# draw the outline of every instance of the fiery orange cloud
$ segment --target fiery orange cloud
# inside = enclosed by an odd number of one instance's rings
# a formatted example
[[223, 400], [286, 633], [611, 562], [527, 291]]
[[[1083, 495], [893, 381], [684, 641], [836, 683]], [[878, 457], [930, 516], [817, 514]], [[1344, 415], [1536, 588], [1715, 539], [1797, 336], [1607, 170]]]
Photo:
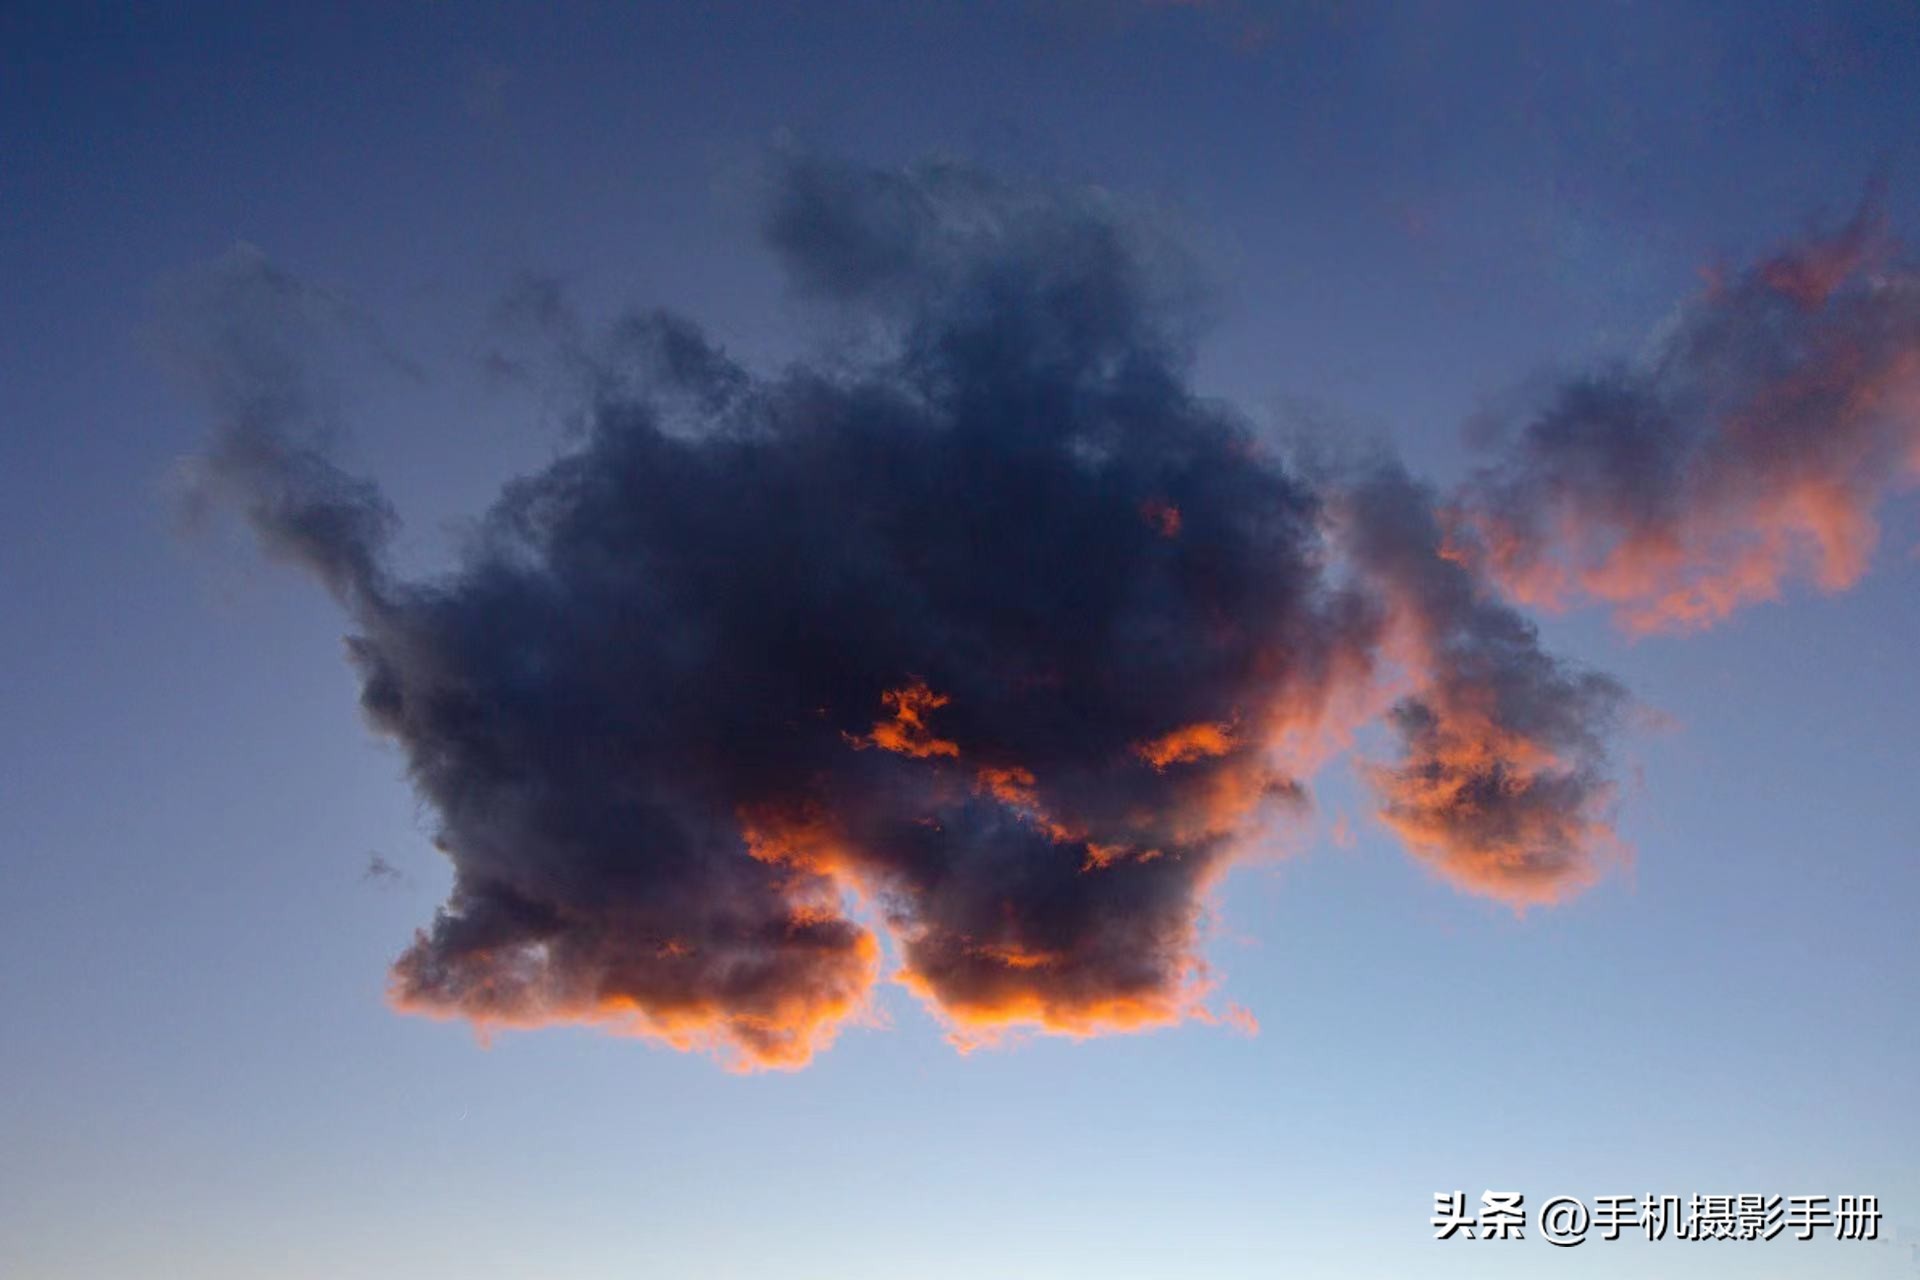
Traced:
[[[685, 1052], [706, 1052], [733, 1073], [800, 1069], [831, 1044], [845, 1025], [871, 1017], [870, 997], [880, 972], [880, 944], [871, 932], [850, 927], [836, 915], [798, 907], [768, 948], [747, 948], [723, 961], [742, 978], [733, 988], [698, 993], [715, 958], [676, 938], [635, 954], [634, 991], [577, 990], [548, 948], [533, 944], [467, 954], [456, 1001], [424, 990], [408, 958], [420, 956], [425, 936], [394, 966], [387, 1001], [396, 1011], [442, 1020], [465, 1020], [484, 1038], [500, 1030], [528, 1030], [557, 1025], [579, 1025], [614, 1035], [648, 1039]], [[772, 980], [778, 952], [789, 948], [836, 956], [829, 964], [812, 968], [813, 981]]]
[[1028, 950], [1014, 944], [978, 944], [968, 948], [973, 954], [988, 959], [1012, 969], [1021, 970], [1042, 968], [1057, 964], [1060, 959], [1058, 953]]
[[1218, 984], [1202, 961], [1189, 956], [1174, 984], [1132, 992], [1076, 996], [1069, 988], [1056, 988], [1020, 981], [1020, 975], [1061, 969], [1071, 962], [1062, 956], [1005, 955], [982, 952], [984, 958], [1002, 967], [1012, 979], [996, 992], [958, 1001], [910, 969], [902, 969], [895, 978], [946, 1026], [948, 1041], [963, 1053], [999, 1046], [1027, 1032], [1081, 1039], [1154, 1030], [1187, 1021], [1231, 1026], [1249, 1035], [1257, 1032], [1258, 1024], [1247, 1011], [1234, 1005], [1217, 1014], [1206, 1003]]
[[[893, 979], [934, 1010], [963, 1050], [992, 1044], [1016, 1032], [1082, 1037], [1149, 1030], [1187, 1020], [1251, 1030], [1251, 1016], [1233, 1009], [1217, 1015], [1204, 1003], [1211, 986], [1199, 957], [1198, 902], [1227, 862], [1190, 853], [1182, 863], [1157, 845], [1099, 838], [1048, 815], [1035, 774], [1021, 765], [974, 768], [969, 792], [1011, 812], [1043, 842], [1024, 855], [1050, 864], [1061, 873], [1146, 876], [1180, 890], [1153, 890], [1145, 901], [1159, 903], [1159, 916], [1123, 926], [1090, 929], [1046, 919], [1047, 898], [1023, 904], [1010, 897], [969, 928], [944, 920], [937, 905], [914, 905], [912, 883], [903, 880], [883, 834], [844, 828], [828, 801], [742, 810], [740, 825], [746, 848], [757, 861], [830, 883], [857, 902], [883, 907], [884, 929], [903, 955]], [[1260, 794], [1252, 761], [1218, 776], [1196, 775], [1169, 782], [1166, 805], [1151, 821], [1198, 851], [1243, 829]], [[949, 837], [968, 826], [965, 793], [940, 785], [925, 795], [934, 810], [913, 819], [913, 826]], [[953, 766], [942, 755], [899, 753], [904, 768], [935, 777]]]
[[1197, 723], [1179, 728], [1153, 739], [1134, 745], [1134, 753], [1157, 769], [1164, 770], [1169, 766], [1205, 758], [1222, 756], [1233, 750], [1236, 745], [1230, 725], [1214, 723]]
[[1523, 908], [1562, 900], [1591, 885], [1611, 858], [1624, 852], [1611, 827], [1612, 786], [1605, 777], [1603, 737], [1626, 695], [1608, 678], [1558, 662], [1539, 649], [1533, 627], [1509, 606], [1487, 597], [1472, 572], [1449, 549], [1425, 488], [1388, 473], [1344, 496], [1339, 514], [1351, 553], [1376, 580], [1387, 612], [1388, 635], [1385, 648], [1405, 674], [1406, 692], [1387, 713], [1402, 748], [1395, 762], [1363, 761], [1361, 772], [1379, 800], [1379, 816], [1414, 856], [1460, 889]]
[[932, 691], [924, 682], [917, 680], [907, 686], [881, 693], [883, 704], [893, 710], [893, 719], [877, 721], [868, 735], [850, 739], [856, 747], [875, 746], [885, 750], [916, 758], [935, 756], [957, 757], [960, 753], [957, 743], [934, 736], [925, 723], [925, 714], [949, 704], [950, 697]]
[[1620, 693], [1611, 681], [1536, 662], [1504, 668], [1490, 665], [1475, 652], [1482, 640], [1456, 632], [1457, 623], [1430, 612], [1430, 603], [1402, 595], [1397, 605], [1400, 659], [1412, 674], [1412, 688], [1387, 715], [1402, 743], [1401, 757], [1391, 763], [1363, 760], [1359, 770], [1379, 801], [1379, 817], [1414, 857], [1458, 889], [1521, 909], [1564, 902], [1593, 886], [1607, 867], [1628, 857], [1612, 823], [1613, 786], [1601, 775], [1593, 726], [1604, 723]]
[[1632, 634], [1701, 631], [1754, 603], [1778, 600], [1795, 579], [1831, 593], [1849, 588], [1865, 573], [1878, 537], [1876, 509], [1920, 478], [1920, 277], [1906, 271], [1866, 277], [1880, 223], [1865, 213], [1841, 233], [1778, 253], [1741, 279], [1696, 301], [1650, 366], [1570, 384], [1497, 463], [1478, 474], [1451, 515], [1449, 555], [1486, 570], [1517, 602], [1553, 609], [1588, 600], [1610, 607], [1617, 625]]
[[1604, 813], [1613, 793], [1584, 779], [1578, 769], [1529, 738], [1504, 728], [1473, 703], [1448, 705], [1445, 698], [1411, 704], [1401, 713], [1412, 721], [1408, 755], [1395, 765], [1365, 764], [1363, 773], [1381, 800], [1381, 818], [1419, 859], [1458, 888], [1521, 908], [1561, 902], [1592, 886], [1607, 861], [1622, 850]]
[[850, 874], [854, 862], [845, 849], [844, 836], [835, 829], [827, 813], [816, 803], [783, 806], [765, 805], [737, 812], [739, 828], [749, 856], [762, 863], [799, 869], [851, 888]]
[[1019, 766], [989, 767], [976, 770], [976, 787], [990, 794], [1002, 804], [1032, 824], [1056, 843], [1074, 843], [1084, 839], [1084, 833], [1078, 828], [1056, 820], [1041, 805], [1036, 788], [1036, 780], [1031, 771]]
[[977, 783], [1009, 807], [1028, 808], [1036, 805], [1035, 778], [1031, 771], [1019, 766], [981, 768], [976, 772]]
[[1112, 866], [1124, 860], [1132, 854], [1131, 846], [1123, 844], [1105, 844], [1089, 841], [1086, 846], [1086, 860], [1083, 864], [1083, 870], [1097, 870]]
[[1090, 839], [1084, 829], [1055, 819], [1042, 807], [1036, 789], [1036, 780], [1029, 770], [1016, 766], [1003, 768], [983, 768], [976, 772], [976, 785], [990, 794], [1057, 844], [1078, 846], [1084, 850], [1083, 871], [1098, 871], [1129, 860], [1149, 861], [1162, 855], [1162, 850], [1155, 848], [1142, 849], [1131, 843]]

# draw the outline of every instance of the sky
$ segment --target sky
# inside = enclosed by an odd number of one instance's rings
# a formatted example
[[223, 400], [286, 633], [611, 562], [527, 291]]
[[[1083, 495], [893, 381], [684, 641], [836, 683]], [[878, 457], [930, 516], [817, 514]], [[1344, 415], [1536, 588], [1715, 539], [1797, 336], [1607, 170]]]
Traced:
[[[0, 785], [0, 1273], [33, 1277], [1222, 1276], [1908, 1276], [1920, 1263], [1920, 1039], [1913, 825], [1920, 595], [1914, 238], [1920, 235], [1920, 23], [1909, 5], [1364, 5], [1015, 0], [965, 5], [0, 7]], [[1878, 1195], [1879, 1242], [1435, 1241], [1434, 1193]], [[1326, 758], [1275, 765], [1269, 727], [1300, 729]], [[1434, 794], [1505, 777], [1470, 813]]]

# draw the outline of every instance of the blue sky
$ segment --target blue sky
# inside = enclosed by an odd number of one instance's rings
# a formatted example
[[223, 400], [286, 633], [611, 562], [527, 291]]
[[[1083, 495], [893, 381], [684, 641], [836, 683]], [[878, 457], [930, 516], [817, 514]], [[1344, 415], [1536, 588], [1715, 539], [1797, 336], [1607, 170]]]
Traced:
[[[1852, 208], [1877, 174], [1893, 231], [1914, 235], [1920, 202], [1920, 23], [1906, 6], [1287, 7], [1078, 4], [613, 7], [345, 6], [330, 14], [197, 4], [129, 16], [113, 6], [11, 6], [0, 21], [0, 592], [0, 1134], [0, 1270], [25, 1276], [1256, 1276], [1292, 1269], [1333, 1277], [1752, 1273], [1754, 1251], [1780, 1277], [1909, 1275], [1920, 1230], [1914, 847], [1920, 517], [1911, 498], [1889, 504], [1871, 573], [1840, 596], [1798, 587], [1702, 636], [1627, 640], [1591, 610], [1544, 623], [1551, 644], [1607, 668], [1672, 724], [1628, 736], [1621, 827], [1635, 865], [1567, 905], [1525, 913], [1462, 895], [1403, 856], [1338, 764], [1316, 788], [1321, 817], [1352, 816], [1351, 848], [1305, 829], [1290, 856], [1232, 873], [1208, 955], [1260, 1034], [1201, 1027], [956, 1054], [916, 1002], [883, 992], [890, 1032], [853, 1027], [803, 1073], [733, 1077], [702, 1058], [570, 1027], [501, 1036], [483, 1050], [465, 1026], [394, 1016], [381, 1001], [387, 965], [444, 898], [449, 877], [396, 753], [362, 725], [332, 603], [225, 532], [181, 538], [168, 494], [206, 426], [153, 354], [157, 283], [244, 241], [358, 306], [420, 374], [371, 377], [348, 406], [345, 455], [381, 478], [408, 521], [399, 554], [432, 566], [500, 485], [565, 443], [551, 406], [481, 376], [489, 307], [521, 273], [556, 273], [598, 315], [630, 301], [676, 306], [754, 365], [790, 357], [812, 340], [754, 232], [753, 167], [777, 144], [894, 165], [934, 152], [1130, 193], [1168, 211], [1219, 288], [1196, 381], [1257, 415], [1311, 412], [1354, 438], [1391, 440], [1417, 471], [1446, 483], [1466, 471], [1460, 425], [1540, 370], [1635, 353], [1714, 263], [1739, 263]], [[1879, 1194], [1893, 1240], [1871, 1244], [1438, 1245], [1427, 1223], [1433, 1192]], [[363, 878], [376, 850], [403, 879]]]

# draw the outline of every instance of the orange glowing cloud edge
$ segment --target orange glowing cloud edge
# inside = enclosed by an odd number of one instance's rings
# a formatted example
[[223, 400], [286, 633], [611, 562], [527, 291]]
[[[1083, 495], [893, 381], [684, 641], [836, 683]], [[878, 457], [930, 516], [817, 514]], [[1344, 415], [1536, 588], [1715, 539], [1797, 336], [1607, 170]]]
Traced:
[[[1850, 589], [1864, 576], [1879, 534], [1873, 511], [1882, 497], [1881, 485], [1842, 485], [1810, 477], [1783, 485], [1775, 492], [1731, 510], [1690, 512], [1673, 529], [1611, 538], [1611, 530], [1588, 528], [1571, 516], [1563, 517], [1545, 555], [1523, 544], [1493, 518], [1477, 513], [1462, 517], [1484, 550], [1486, 566], [1503, 591], [1520, 604], [1558, 614], [1583, 598], [1610, 606], [1617, 627], [1634, 636], [1704, 632], [1747, 606], [1780, 600], [1787, 582], [1806, 577], [1829, 595]], [[1449, 554], [1467, 560], [1472, 555], [1450, 542]]]
[[815, 1054], [829, 1047], [846, 1025], [878, 1025], [880, 1015], [871, 1000], [882, 962], [879, 941], [865, 929], [857, 937], [854, 971], [825, 991], [784, 995], [770, 1012], [746, 1013], [707, 999], [671, 1009], [645, 1008], [629, 996], [614, 996], [591, 1000], [549, 999], [532, 1009], [480, 1011], [410, 998], [396, 981], [389, 981], [387, 1004], [397, 1012], [442, 1021], [466, 1021], [485, 1044], [497, 1032], [541, 1029], [562, 1025], [585, 1026], [613, 1036], [648, 1040], [682, 1052], [704, 1052], [731, 1073], [748, 1074], [771, 1070], [793, 1071], [808, 1066]]
[[[1494, 775], [1513, 793], [1550, 782], [1565, 766], [1552, 750], [1498, 724], [1487, 693], [1455, 691], [1436, 701], [1443, 720], [1439, 754], [1422, 762], [1423, 775], [1362, 759], [1358, 767], [1381, 801], [1377, 817], [1422, 861], [1458, 889], [1521, 909], [1567, 901], [1598, 881], [1607, 866], [1631, 863], [1630, 851], [1600, 811], [1612, 790], [1595, 789], [1592, 803], [1573, 816], [1550, 808], [1532, 815], [1538, 822], [1484, 848], [1464, 847], [1441, 815], [1460, 815], [1471, 782]], [[1269, 711], [1263, 752], [1249, 752], [1240, 766], [1220, 769], [1192, 799], [1192, 811], [1166, 820], [1172, 835], [1182, 840], [1233, 837], [1242, 845], [1230, 862], [1247, 862], [1256, 843], [1247, 830], [1276, 775], [1309, 776], [1352, 747], [1355, 730], [1401, 696], [1415, 694], [1436, 702], [1429, 638], [1407, 624], [1403, 621], [1384, 648], [1397, 677], [1374, 668], [1347, 673], [1314, 705]], [[822, 811], [812, 810], [741, 815], [742, 832], [752, 856], [829, 877], [858, 902], [869, 896]], [[973, 784], [1057, 842], [1084, 846], [1083, 872], [1099, 871], [1129, 859], [1145, 862], [1164, 855], [1158, 847], [1093, 841], [1084, 830], [1051, 817], [1039, 802], [1036, 775], [1020, 765], [977, 768]], [[1247, 745], [1228, 725], [1202, 723], [1183, 727], [1135, 748], [1135, 754], [1157, 767], [1227, 754]], [[919, 686], [913, 702], [932, 710], [950, 701]], [[1533, 855], [1545, 847], [1565, 850], [1572, 856], [1543, 864]]]
[[[1595, 885], [1609, 867], [1631, 865], [1631, 850], [1619, 837], [1606, 813], [1614, 794], [1611, 786], [1594, 786], [1581, 806], [1571, 808], [1559, 803], [1527, 806], [1528, 792], [1555, 784], [1567, 766], [1552, 752], [1524, 736], [1501, 729], [1478, 707], [1456, 703], [1441, 706], [1441, 727], [1423, 755], [1398, 767], [1363, 761], [1361, 772], [1380, 800], [1379, 818], [1420, 862], [1456, 889], [1503, 903], [1522, 915], [1529, 908], [1562, 904]], [[1491, 781], [1517, 818], [1492, 837], [1477, 828], [1469, 839], [1463, 832], [1486, 802], [1477, 792]]]
[[892, 718], [879, 720], [866, 736], [847, 736], [847, 741], [857, 749], [874, 747], [915, 758], [938, 756], [958, 757], [959, 749], [957, 743], [934, 736], [925, 724], [925, 715], [950, 703], [950, 696], [933, 692], [924, 681], [916, 680], [901, 688], [884, 691], [881, 696], [884, 705], [892, 709]]
[[1217, 1011], [1209, 1003], [1220, 982], [1203, 962], [1189, 955], [1179, 982], [1170, 990], [1071, 1002], [1052, 999], [1037, 991], [1023, 991], [997, 1001], [958, 1003], [943, 999], [923, 977], [904, 967], [895, 973], [894, 980], [913, 995], [946, 1030], [946, 1038], [962, 1055], [984, 1048], [1007, 1047], [1032, 1033], [1078, 1040], [1159, 1030], [1185, 1022], [1228, 1027], [1247, 1035], [1258, 1034], [1258, 1021], [1250, 1011], [1230, 1001]]
[[[947, 1031], [947, 1039], [962, 1052], [1006, 1044], [1033, 1033], [1080, 1039], [1153, 1030], [1187, 1022], [1228, 1027], [1249, 1035], [1257, 1033], [1258, 1022], [1248, 1010], [1230, 1002], [1216, 1010], [1211, 1002], [1219, 982], [1197, 952], [1201, 939], [1197, 923], [1175, 985], [1168, 989], [1076, 1000], [1036, 987], [989, 1001], [959, 1001], [944, 995], [909, 963], [898, 965], [889, 978], [916, 998]], [[877, 896], [834, 833], [830, 818], [818, 807], [804, 807], [794, 812], [765, 811], [741, 814], [742, 836], [755, 859], [830, 877], [853, 903], [863, 906]], [[977, 769], [974, 785], [1047, 833], [1058, 843], [1085, 843], [1087, 858], [1082, 871], [1104, 868], [1126, 857], [1145, 862], [1161, 856], [1161, 850], [1099, 844], [1047, 818], [1037, 805], [1034, 774], [1021, 766]], [[966, 952], [1015, 972], [1039, 975], [1068, 963], [1071, 957], [997, 942], [970, 942]], [[1200, 882], [1196, 904], [1197, 912], [1235, 859], [1229, 858]], [[898, 954], [906, 953], [898, 930], [878, 921], [872, 925]], [[1231, 821], [1245, 820], [1257, 796], [1243, 803], [1237, 793], [1230, 797]], [[1230, 820], [1227, 813], [1216, 813], [1204, 825], [1219, 826]]]
[[1229, 724], [1204, 722], [1182, 726], [1158, 737], [1135, 745], [1134, 753], [1157, 769], [1163, 770], [1171, 765], [1224, 755], [1233, 750], [1236, 744], [1233, 727]]
[[[891, 974], [892, 981], [910, 993], [945, 1031], [948, 1042], [961, 1054], [1013, 1045], [1034, 1034], [1077, 1040], [1149, 1032], [1187, 1023], [1227, 1028], [1248, 1036], [1258, 1035], [1259, 1021], [1247, 1008], [1230, 1001], [1214, 1006], [1221, 979], [1198, 952], [1211, 929], [1203, 926], [1217, 915], [1215, 900], [1218, 888], [1237, 860], [1230, 857], [1200, 877], [1175, 980], [1169, 987], [1088, 999], [1067, 999], [1041, 988], [1016, 990], [989, 1000], [956, 1000], [905, 963]], [[1065, 957], [994, 944], [975, 944], [970, 953], [993, 960], [1014, 972], [1040, 972], [1068, 961]], [[905, 951], [894, 931], [887, 931], [896, 951]]]
[[[642, 1039], [679, 1051], [705, 1054], [734, 1074], [800, 1070], [831, 1045], [846, 1026], [884, 1026], [886, 1019], [876, 1000], [881, 972], [881, 936], [897, 955], [903, 951], [897, 931], [879, 922], [859, 930], [856, 974], [824, 995], [785, 996], [771, 1013], [744, 1014], [709, 1000], [670, 1010], [648, 1009], [626, 996], [587, 1001], [553, 999], [530, 1009], [480, 1011], [409, 998], [395, 982], [388, 986], [388, 1005], [397, 1012], [442, 1021], [465, 1021], [485, 1044], [497, 1033], [573, 1025], [618, 1037]], [[958, 1002], [943, 998], [925, 978], [903, 963], [887, 977], [912, 995], [945, 1030], [947, 1039], [959, 1052], [1006, 1046], [1034, 1033], [1080, 1040], [1164, 1029], [1185, 1022], [1228, 1028], [1250, 1036], [1258, 1033], [1258, 1021], [1250, 1011], [1232, 1001], [1213, 1007], [1219, 979], [1196, 953], [1183, 956], [1180, 979], [1172, 989], [1078, 1001], [1027, 990], [996, 1002]], [[1045, 970], [1062, 962], [1063, 957], [980, 943], [969, 950], [1017, 972]]]
[[[1382, 667], [1345, 697], [1346, 733], [1392, 704], [1411, 699], [1432, 722], [1394, 764], [1360, 757], [1355, 768], [1378, 802], [1375, 816], [1418, 862], [1455, 890], [1498, 902], [1517, 911], [1566, 902], [1598, 883], [1608, 869], [1632, 865], [1631, 849], [1612, 826], [1613, 787], [1586, 776], [1548, 744], [1501, 722], [1499, 693], [1488, 685], [1449, 679], [1441, 652], [1446, 640], [1411, 592], [1389, 586], [1384, 592], [1389, 625], [1380, 645]], [[1442, 560], [1455, 561], [1458, 552], [1444, 544], [1435, 552]]]
[[[1526, 538], [1492, 512], [1455, 508], [1444, 513], [1448, 536], [1441, 554], [1464, 565], [1483, 567], [1510, 599], [1533, 608], [1558, 613], [1583, 600], [1611, 607], [1616, 627], [1633, 636], [1701, 632], [1748, 606], [1780, 600], [1787, 583], [1804, 578], [1828, 594], [1850, 589], [1864, 576], [1878, 540], [1877, 508], [1893, 494], [1920, 484], [1920, 347], [1908, 346], [1872, 362], [1857, 346], [1836, 342], [1810, 353], [1808, 364], [1759, 392], [1753, 402], [1717, 425], [1734, 463], [1729, 492], [1697, 494], [1670, 524], [1636, 530], [1562, 509], [1541, 540]], [[1857, 227], [1831, 241], [1773, 259], [1761, 271], [1768, 286], [1815, 312], [1862, 262], [1864, 231]], [[1818, 455], [1779, 465], [1764, 442], [1763, 426], [1779, 420], [1822, 422], [1827, 438]], [[1870, 430], [1838, 430], [1874, 420], [1888, 423], [1894, 458], [1874, 452], [1886, 439]]]
[[[1518, 838], [1497, 846], [1462, 849], [1444, 823], [1433, 820], [1431, 809], [1387, 805], [1379, 817], [1432, 873], [1454, 888], [1501, 903], [1522, 916], [1531, 908], [1559, 906], [1593, 887], [1612, 866], [1631, 866], [1632, 852], [1607, 821], [1596, 819], [1571, 822], [1556, 831], [1534, 831], [1531, 838]], [[1562, 865], [1542, 867], [1535, 863], [1532, 850], [1547, 839], [1579, 847], [1581, 856]]]
[[[742, 810], [737, 819], [747, 853], [759, 862], [791, 870], [796, 878], [789, 913], [796, 925], [858, 917], [854, 972], [824, 992], [808, 991], [783, 997], [771, 1013], [745, 1014], [710, 1000], [671, 1010], [646, 1009], [627, 996], [592, 1001], [552, 1000], [532, 1010], [480, 1012], [407, 998], [396, 983], [389, 988], [389, 1005], [404, 1013], [470, 1023], [484, 1040], [496, 1031], [576, 1024], [712, 1056], [731, 1072], [791, 1071], [805, 1067], [849, 1025], [881, 1026], [885, 1020], [875, 998], [881, 975], [882, 938], [895, 954], [903, 953], [900, 936], [871, 909], [875, 896], [823, 807]], [[925, 976], [903, 963], [886, 976], [921, 1003], [961, 1053], [1014, 1043], [1031, 1033], [1082, 1039], [1155, 1030], [1189, 1022], [1258, 1034], [1256, 1016], [1232, 1001], [1214, 1007], [1220, 979], [1198, 953], [1205, 932], [1199, 926], [1227, 872], [1255, 858], [1259, 832], [1249, 829], [1276, 761], [1317, 765], [1351, 745], [1354, 728], [1397, 691], [1371, 675], [1363, 684], [1340, 681], [1315, 705], [1268, 712], [1265, 765], [1251, 753], [1245, 767], [1224, 770], [1201, 797], [1199, 812], [1182, 838], [1234, 834], [1235, 847], [1196, 887], [1194, 934], [1183, 951], [1178, 980], [1168, 989], [1074, 1001], [1035, 987], [985, 1002], [944, 999]], [[1385, 807], [1380, 816], [1418, 856], [1457, 888], [1521, 908], [1563, 901], [1592, 881], [1565, 878], [1553, 883], [1528, 877], [1511, 850], [1493, 849], [1465, 862], [1444, 856], [1436, 834]], [[1022, 766], [976, 769], [974, 785], [1066, 844], [1086, 837], [1052, 821], [1038, 807], [1036, 777]], [[888, 746], [880, 729], [897, 726], [913, 744], [937, 743], [923, 717], [951, 700], [918, 682], [884, 695], [895, 716], [852, 747]], [[1220, 755], [1246, 746], [1225, 727], [1206, 724], [1182, 727], [1156, 740], [1169, 763]], [[1488, 724], [1485, 743], [1465, 748], [1467, 759], [1503, 757], [1543, 768], [1555, 763], [1523, 739], [1499, 737]], [[969, 950], [1016, 972], [1043, 972], [1065, 958], [983, 942]], [[1087, 843], [1089, 871], [1128, 857], [1149, 860], [1161, 852]], [[961, 754], [954, 749], [899, 752], [941, 768]], [[1597, 844], [1612, 837], [1597, 823], [1586, 837]]]

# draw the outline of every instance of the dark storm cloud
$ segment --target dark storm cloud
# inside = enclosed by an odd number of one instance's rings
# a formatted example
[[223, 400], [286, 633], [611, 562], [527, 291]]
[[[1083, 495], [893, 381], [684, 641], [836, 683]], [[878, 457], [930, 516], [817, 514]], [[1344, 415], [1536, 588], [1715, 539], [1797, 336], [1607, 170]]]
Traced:
[[381, 557], [393, 520], [381, 496], [310, 449], [308, 375], [260, 333], [300, 340], [316, 301], [255, 257], [216, 263], [205, 285], [243, 311], [267, 298], [291, 315], [213, 332], [237, 362], [209, 379], [219, 423], [206, 467], [270, 546], [319, 573], [351, 612], [366, 715], [402, 747], [456, 873], [451, 899], [393, 967], [399, 1007], [498, 1025], [584, 1020], [716, 1051], [741, 1066], [799, 1065], [864, 1008], [888, 936], [905, 982], [968, 1044], [1015, 1026], [1083, 1035], [1203, 1016], [1211, 980], [1199, 954], [1203, 896], [1268, 815], [1303, 803], [1291, 747], [1324, 732], [1374, 679], [1383, 641], [1405, 646], [1422, 685], [1395, 713], [1410, 755], [1385, 781], [1388, 818], [1459, 884], [1515, 902], [1541, 901], [1588, 879], [1608, 684], [1581, 682], [1543, 656], [1519, 618], [1474, 596], [1464, 568], [1442, 561], [1428, 496], [1387, 468], [1346, 486], [1338, 501], [1284, 469], [1239, 417], [1186, 385], [1187, 277], [1153, 225], [1100, 192], [1017, 186], [953, 164], [884, 172], [804, 159], [784, 163], [769, 184], [767, 236], [801, 291], [865, 322], [877, 356], [761, 377], [741, 368], [684, 319], [638, 312], [593, 339], [544, 286], [522, 291], [517, 313], [552, 332], [581, 379], [588, 431], [577, 451], [506, 488], [458, 570], [436, 582], [397, 582]]
[[1488, 569], [1517, 600], [1546, 606], [1592, 599], [1611, 606], [1620, 625], [1634, 632], [1704, 629], [1750, 603], [1777, 599], [1790, 581], [1809, 578], [1823, 590], [1843, 590], [1863, 575], [1877, 538], [1876, 511], [1891, 494], [1920, 480], [1920, 275], [1896, 261], [1881, 218], [1872, 203], [1839, 231], [1786, 248], [1731, 279], [1717, 282], [1682, 310], [1645, 360], [1565, 380], [1460, 498], [1451, 553]]

